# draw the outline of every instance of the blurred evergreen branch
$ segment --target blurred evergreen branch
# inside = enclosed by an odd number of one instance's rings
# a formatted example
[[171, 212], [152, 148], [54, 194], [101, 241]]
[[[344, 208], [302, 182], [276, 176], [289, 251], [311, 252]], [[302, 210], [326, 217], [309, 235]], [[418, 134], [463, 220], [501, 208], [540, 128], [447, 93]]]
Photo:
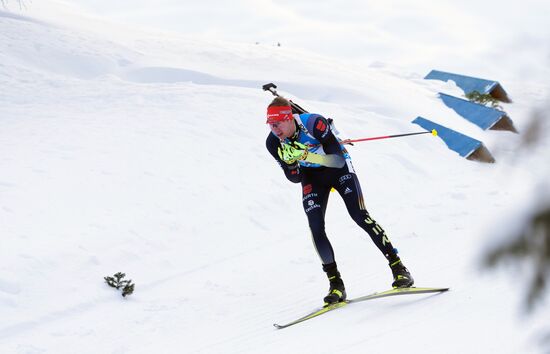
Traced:
[[533, 271], [528, 290], [526, 300], [526, 306], [528, 311], [532, 310], [537, 302], [542, 299], [544, 293], [548, 286], [550, 270], [550, 206], [539, 210], [532, 216], [527, 224], [519, 234], [515, 235], [511, 241], [503, 244], [486, 255], [485, 264], [490, 267], [492, 267], [507, 260], [511, 260], [515, 262], [524, 261], [528, 262]]
[[[511, 236], [508, 242], [503, 242], [491, 251], [486, 253], [483, 262], [485, 266], [492, 267], [504, 262], [509, 262], [519, 264], [525, 264], [531, 275], [525, 300], [525, 305], [528, 312], [532, 311], [537, 303], [542, 300], [548, 288], [550, 281], [550, 194], [544, 193], [550, 185], [547, 174], [542, 173], [538, 176], [541, 180], [540, 205], [533, 210], [519, 232]], [[519, 148], [525, 152], [535, 151], [539, 148], [544, 149], [545, 138], [550, 132], [550, 124], [545, 109], [534, 110], [531, 121], [524, 131], [522, 141]], [[547, 148], [544, 152], [548, 155]], [[518, 156], [526, 156], [519, 153]], [[550, 102], [546, 105], [550, 107]]]

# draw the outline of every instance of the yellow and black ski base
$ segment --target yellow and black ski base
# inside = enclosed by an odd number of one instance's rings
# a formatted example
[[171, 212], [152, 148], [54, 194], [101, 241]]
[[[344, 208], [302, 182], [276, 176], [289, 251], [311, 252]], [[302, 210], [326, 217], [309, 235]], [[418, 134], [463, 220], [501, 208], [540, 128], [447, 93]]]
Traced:
[[412, 294], [441, 293], [449, 290], [449, 288], [425, 288], [411, 287], [409, 288], [396, 288], [381, 292], [377, 292], [372, 294], [352, 299], [337, 303], [331, 304], [320, 309], [314, 311], [296, 320], [282, 325], [274, 324], [277, 329], [282, 329], [303, 322], [352, 303], [360, 302], [380, 298], [392, 296]]

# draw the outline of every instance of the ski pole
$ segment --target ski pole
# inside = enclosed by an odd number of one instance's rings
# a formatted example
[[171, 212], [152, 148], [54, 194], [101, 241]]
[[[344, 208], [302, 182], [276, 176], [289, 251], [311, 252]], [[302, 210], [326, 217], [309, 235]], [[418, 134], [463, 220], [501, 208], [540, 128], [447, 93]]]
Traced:
[[357, 139], [346, 139], [340, 142], [343, 144], [351, 144], [357, 142], [367, 141], [374, 140], [379, 140], [384, 139], [401, 137], [415, 135], [426, 134], [430, 133], [434, 136], [437, 136], [437, 132], [434, 128], [433, 130], [429, 131], [418, 132], [401, 134], [382, 136], [365, 138]]

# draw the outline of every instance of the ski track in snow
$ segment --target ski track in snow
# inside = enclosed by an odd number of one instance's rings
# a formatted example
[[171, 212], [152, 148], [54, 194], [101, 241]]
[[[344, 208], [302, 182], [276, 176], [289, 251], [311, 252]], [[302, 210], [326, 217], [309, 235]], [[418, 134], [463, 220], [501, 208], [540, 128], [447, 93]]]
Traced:
[[[441, 140], [423, 137], [368, 143], [350, 148], [370, 213], [388, 232], [420, 286], [450, 286], [452, 291], [440, 295], [382, 299], [346, 307], [289, 329], [275, 331], [271, 323], [291, 320], [319, 306], [327, 284], [312, 246], [300, 201], [300, 186], [288, 183], [263, 146], [268, 131], [263, 118], [269, 95], [261, 91], [261, 84], [275, 80], [282, 92], [306, 108], [334, 117], [339, 130], [353, 138], [419, 129], [409, 122], [418, 115], [445, 117], [451, 125], [498, 148], [516, 143], [520, 137], [501, 132], [481, 132], [448, 110], [435, 98], [438, 91], [455, 91], [454, 84], [428, 82], [382, 68], [358, 68], [315, 56], [298, 57], [283, 49], [241, 45], [204, 43], [155, 34], [115, 31], [112, 36], [57, 24], [36, 14], [27, 17], [0, 10], [0, 85], [7, 88], [0, 97], [0, 220], [3, 235], [0, 250], [0, 353], [89, 353], [327, 353], [402, 352], [391, 344], [398, 337], [412, 352], [437, 353], [494, 352], [536, 352], [536, 335], [544, 322], [544, 311], [528, 320], [519, 316], [520, 294], [506, 275], [480, 272], [479, 265], [487, 226], [528, 193], [535, 176], [525, 165], [507, 171], [511, 150], [497, 149], [497, 165], [484, 165], [467, 161], [446, 149]], [[392, 277], [380, 253], [349, 218], [341, 200], [333, 194], [327, 213], [327, 227], [350, 298], [387, 289]], [[125, 299], [103, 283], [103, 277], [123, 270], [136, 284], [136, 293]], [[516, 103], [509, 106], [520, 129], [526, 124], [528, 103], [540, 100], [544, 93], [526, 96], [512, 89]], [[495, 331], [499, 340], [487, 340], [487, 327]], [[399, 104], [395, 104], [395, 92], [401, 93]], [[533, 157], [535, 162], [545, 161], [543, 155]]]

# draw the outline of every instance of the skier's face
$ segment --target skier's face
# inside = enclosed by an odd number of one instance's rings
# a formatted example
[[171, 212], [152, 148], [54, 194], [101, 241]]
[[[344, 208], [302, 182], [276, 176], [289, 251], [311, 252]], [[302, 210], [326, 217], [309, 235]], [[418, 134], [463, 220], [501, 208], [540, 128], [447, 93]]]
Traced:
[[270, 123], [269, 124], [271, 131], [281, 140], [292, 137], [294, 135], [296, 127], [295, 126], [294, 119], [290, 119], [290, 120], [281, 121]]

